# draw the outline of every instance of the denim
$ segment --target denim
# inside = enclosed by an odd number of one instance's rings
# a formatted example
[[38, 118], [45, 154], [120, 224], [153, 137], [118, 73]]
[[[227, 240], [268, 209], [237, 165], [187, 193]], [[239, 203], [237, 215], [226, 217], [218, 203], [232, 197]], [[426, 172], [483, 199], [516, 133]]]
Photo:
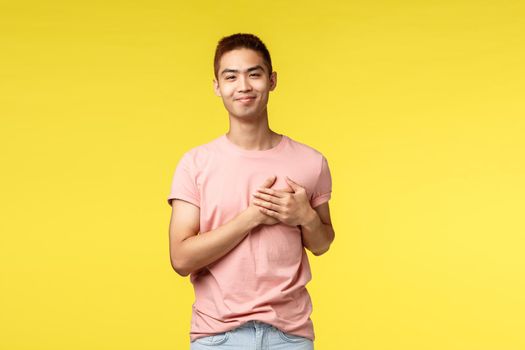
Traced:
[[190, 350], [252, 350], [314, 350], [313, 341], [305, 337], [290, 334], [286, 333], [271, 325], [260, 321], [252, 320], [232, 330], [214, 335], [198, 338], [190, 343]]

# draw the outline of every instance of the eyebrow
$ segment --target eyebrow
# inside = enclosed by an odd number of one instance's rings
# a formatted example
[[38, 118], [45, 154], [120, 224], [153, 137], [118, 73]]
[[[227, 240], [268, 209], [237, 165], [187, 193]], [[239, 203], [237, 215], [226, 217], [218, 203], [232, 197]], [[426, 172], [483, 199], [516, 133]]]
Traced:
[[[264, 70], [261, 65], [257, 65], [252, 67], [251, 67], [245, 70], [245, 72], [248, 72], [260, 69], [264, 71]], [[223, 70], [220, 75], [222, 75], [226, 73], [238, 73], [239, 71], [240, 70], [231, 69], [227, 68]]]

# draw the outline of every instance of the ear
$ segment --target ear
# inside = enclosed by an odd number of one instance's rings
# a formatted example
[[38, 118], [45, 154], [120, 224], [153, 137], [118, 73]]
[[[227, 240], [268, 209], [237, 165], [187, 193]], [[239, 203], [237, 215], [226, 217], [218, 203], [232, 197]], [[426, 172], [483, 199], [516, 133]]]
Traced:
[[277, 82], [277, 72], [275, 71], [274, 70], [270, 76], [270, 91], [272, 91], [276, 88]]
[[215, 95], [220, 96], [221, 96], [220, 89], [219, 90], [219, 85], [216, 79], [213, 79], [213, 86]]

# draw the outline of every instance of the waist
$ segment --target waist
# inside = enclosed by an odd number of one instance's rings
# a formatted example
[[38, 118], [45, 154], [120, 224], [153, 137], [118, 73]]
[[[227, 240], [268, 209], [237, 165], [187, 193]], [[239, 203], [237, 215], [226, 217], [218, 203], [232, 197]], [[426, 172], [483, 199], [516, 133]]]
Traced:
[[265, 328], [272, 328], [273, 326], [273, 325], [266, 323], [262, 321], [254, 320], [250, 320], [238, 327], [237, 328], [237, 329], [244, 328], [256, 328], [260, 329]]

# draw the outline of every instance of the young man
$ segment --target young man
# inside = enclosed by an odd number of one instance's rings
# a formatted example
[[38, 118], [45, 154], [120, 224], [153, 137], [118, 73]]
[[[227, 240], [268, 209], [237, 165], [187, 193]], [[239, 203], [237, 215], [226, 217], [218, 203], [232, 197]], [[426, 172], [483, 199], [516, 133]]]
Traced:
[[332, 182], [327, 160], [320, 152], [285, 135], [276, 133], [269, 128], [267, 106], [270, 91], [276, 88], [277, 74], [272, 69], [270, 53], [256, 35], [239, 33], [221, 39], [216, 49], [214, 67], [215, 78], [213, 82], [216, 95], [220, 96], [229, 115], [229, 131], [209, 142], [192, 148], [183, 154], [175, 170], [168, 199], [172, 212], [169, 230], [171, 265], [182, 276], [189, 275], [195, 291], [190, 334], [191, 349], [265, 349], [313, 349], [314, 331], [311, 319], [312, 305], [306, 285], [311, 279], [310, 268], [305, 248], [317, 256], [327, 252], [335, 234], [331, 224], [328, 202], [331, 196]]

